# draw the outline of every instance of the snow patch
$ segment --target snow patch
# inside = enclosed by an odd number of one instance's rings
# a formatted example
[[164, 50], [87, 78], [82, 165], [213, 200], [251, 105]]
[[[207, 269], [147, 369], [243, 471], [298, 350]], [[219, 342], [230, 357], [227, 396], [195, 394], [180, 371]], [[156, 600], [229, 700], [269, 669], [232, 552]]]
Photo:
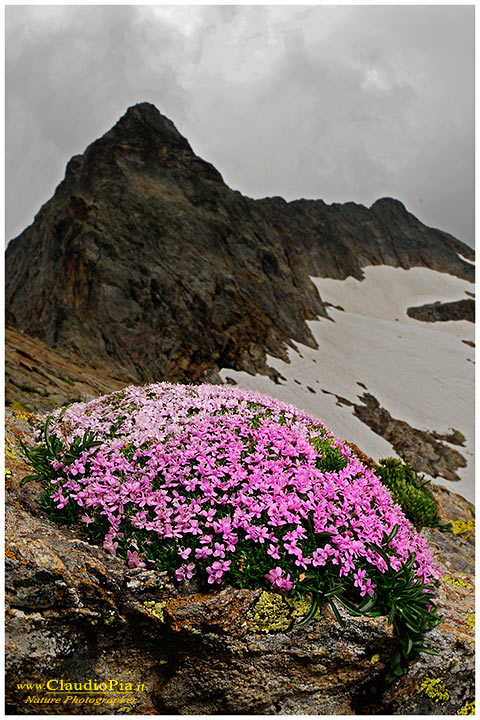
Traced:
[[221, 378], [232, 377], [241, 387], [266, 393], [297, 406], [319, 418], [341, 439], [356, 443], [361, 450], [375, 458], [395, 455], [391, 445], [353, 415], [351, 407], [337, 404], [336, 394], [356, 403], [364, 392], [370, 392], [393, 417], [420, 429], [445, 433], [454, 427], [466, 437], [465, 446], [457, 448], [467, 461], [467, 467], [457, 470], [461, 482], [434, 480], [473, 501], [474, 489], [473, 453], [474, 449], [474, 350], [460, 340], [474, 340], [474, 325], [465, 321], [438, 323], [423, 323], [407, 316], [406, 308], [432, 302], [457, 300], [472, 284], [458, 278], [424, 268], [401, 269], [383, 266], [365, 268], [365, 279], [361, 281], [350, 278], [343, 280], [312, 278], [323, 300], [344, 309], [327, 308], [333, 323], [323, 319], [307, 322], [319, 346], [315, 349], [296, 343], [298, 351], [289, 348], [289, 363], [267, 356], [267, 362], [287, 379], [278, 385], [266, 377], [223, 368]]
[[470, 260], [464, 256], [459, 253], [457, 253], [458, 255], [463, 261], [473, 265], [475, 265], [475, 261]]

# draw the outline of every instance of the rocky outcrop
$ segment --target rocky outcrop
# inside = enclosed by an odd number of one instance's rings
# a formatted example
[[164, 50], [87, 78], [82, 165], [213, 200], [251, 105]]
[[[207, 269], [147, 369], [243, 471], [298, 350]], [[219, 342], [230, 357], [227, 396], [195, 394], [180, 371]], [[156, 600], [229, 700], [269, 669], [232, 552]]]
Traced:
[[75, 354], [54, 350], [41, 341], [10, 328], [6, 328], [5, 337], [5, 404], [21, 410], [45, 413], [59, 406], [81, 401], [86, 401], [122, 388], [135, 380], [123, 368], [112, 365], [107, 368], [98, 362], [92, 365], [84, 361]]
[[[32, 444], [36, 417], [21, 410], [7, 410], [6, 431], [7, 462], [6, 557], [6, 701], [9, 714], [235, 714], [454, 714], [474, 698], [473, 603], [473, 544], [460, 533], [445, 535], [434, 529], [424, 533], [446, 572], [439, 596], [444, 622], [430, 634], [431, 645], [441, 653], [438, 657], [423, 655], [412, 661], [403, 677], [386, 682], [384, 670], [395, 643], [383, 618], [346, 618], [346, 629], [341, 629], [325, 606], [308, 626], [297, 627], [295, 607], [286, 607], [278, 595], [228, 588], [203, 594], [196, 585], [173, 585], [162, 572], [127, 567], [101, 549], [83, 541], [76, 528], [58, 528], [46, 520], [37, 504], [40, 490], [33, 481], [22, 486], [19, 481], [28, 472], [18, 443]], [[473, 509], [467, 501], [440, 488], [442, 518], [471, 524]], [[91, 686], [83, 694], [71, 689], [74, 683], [90, 682]]]
[[9, 244], [6, 257], [6, 293], [7, 323], [55, 348], [77, 353], [88, 363], [114, 361], [139, 380], [219, 381], [219, 367], [274, 374], [265, 364], [265, 352], [287, 360], [286, 345], [293, 341], [316, 346], [306, 320], [328, 316], [310, 276], [344, 278], [350, 275], [361, 278], [364, 265], [384, 263], [402, 267], [426, 266], [473, 281], [474, 266], [459, 257], [473, 258], [473, 250], [445, 233], [425, 227], [396, 200], [384, 198], [368, 208], [351, 203], [327, 206], [322, 200], [286, 202], [279, 197], [255, 201], [229, 189], [216, 169], [196, 155], [171, 122], [147, 102], [131, 107], [111, 130], [68, 163], [65, 176], [51, 200], [42, 207], [31, 226]]
[[399, 200], [387, 197], [378, 200], [369, 208], [352, 202], [328, 205], [321, 200], [298, 200], [287, 203], [281, 198], [268, 198], [257, 201], [278, 229], [286, 238], [293, 239], [298, 252], [306, 252], [309, 259], [310, 275], [342, 279], [352, 276], [360, 280], [364, 277], [363, 268], [369, 265], [388, 265], [407, 269], [413, 267], [426, 267], [474, 282], [474, 266], [462, 259], [459, 253], [469, 260], [474, 260], [474, 253], [470, 247], [465, 253], [465, 245], [445, 232], [427, 227], [411, 214]]
[[[463, 446], [466, 438], [457, 430], [453, 429], [448, 433], [441, 433], [414, 428], [409, 423], [393, 417], [379, 402], [371, 393], [365, 392], [360, 398], [358, 404], [336, 394], [337, 404], [351, 406], [355, 415], [376, 433], [390, 442], [396, 453], [418, 473], [424, 473], [432, 477], [443, 477], [451, 481], [458, 481], [457, 469], [466, 467], [466, 461], [460, 452], [449, 445]], [[326, 394], [335, 394], [325, 390], [321, 391]]]
[[475, 322], [475, 301], [471, 299], [463, 299], [456, 301], [443, 303], [439, 301], [433, 303], [415, 307], [411, 307], [407, 309], [407, 315], [412, 318], [427, 322], [439, 322], [465, 320], [471, 322]]

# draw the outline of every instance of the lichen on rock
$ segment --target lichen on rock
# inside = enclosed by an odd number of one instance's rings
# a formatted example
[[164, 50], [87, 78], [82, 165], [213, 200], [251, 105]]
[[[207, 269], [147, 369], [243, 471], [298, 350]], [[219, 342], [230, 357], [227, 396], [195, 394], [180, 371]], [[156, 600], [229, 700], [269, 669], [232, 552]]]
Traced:
[[278, 593], [264, 591], [253, 607], [247, 614], [248, 627], [250, 631], [260, 633], [269, 633], [289, 630], [296, 618], [307, 615], [311, 607], [312, 599], [310, 595], [304, 598], [297, 598], [285, 597]]

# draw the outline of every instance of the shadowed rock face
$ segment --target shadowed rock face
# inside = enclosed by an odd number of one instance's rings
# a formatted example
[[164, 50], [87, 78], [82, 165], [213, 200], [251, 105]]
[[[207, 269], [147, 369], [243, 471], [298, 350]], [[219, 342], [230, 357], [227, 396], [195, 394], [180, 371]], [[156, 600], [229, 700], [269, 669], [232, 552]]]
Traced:
[[463, 299], [447, 303], [438, 302], [415, 307], [411, 307], [406, 310], [409, 317], [422, 321], [429, 322], [439, 322], [465, 320], [471, 322], [475, 322], [475, 301], [471, 299]]
[[226, 367], [253, 372], [266, 372], [265, 352], [286, 359], [286, 344], [291, 340], [316, 346], [305, 320], [328, 315], [308, 275], [339, 278], [362, 277], [362, 267], [369, 264], [389, 264], [402, 267], [425, 266], [471, 280], [475, 269], [457, 255], [473, 258], [473, 250], [445, 233], [425, 227], [397, 201], [388, 198], [378, 201], [369, 209], [352, 203], [328, 206], [320, 200], [287, 202], [278, 197], [255, 201], [227, 188], [216, 168], [196, 156], [185, 138], [151, 104], [143, 103], [130, 108], [110, 131], [69, 162], [65, 174], [52, 199], [41, 208], [33, 224], [8, 245], [6, 260], [6, 322], [58, 349], [73, 351], [89, 361], [112, 359], [139, 380], [216, 381], [218, 368]]

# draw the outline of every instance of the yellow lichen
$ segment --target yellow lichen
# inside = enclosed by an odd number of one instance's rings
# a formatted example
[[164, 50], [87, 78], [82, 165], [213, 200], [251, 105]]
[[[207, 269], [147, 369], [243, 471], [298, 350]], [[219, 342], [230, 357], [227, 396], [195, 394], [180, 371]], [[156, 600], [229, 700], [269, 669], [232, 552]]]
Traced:
[[467, 621], [471, 626], [474, 630], [475, 628], [475, 614], [468, 614], [467, 617]]
[[456, 714], [459, 715], [475, 715], [475, 701], [468, 701], [457, 712]]
[[436, 703], [445, 704], [450, 698], [449, 692], [445, 685], [441, 679], [427, 676], [423, 681], [417, 693], [423, 692], [428, 697]]
[[164, 622], [164, 615], [163, 611], [167, 603], [167, 599], [163, 601], [147, 601], [143, 603], [144, 607], [154, 616], [162, 622]]
[[379, 662], [380, 657], [378, 653], [373, 655], [370, 661], [373, 664], [375, 664]]
[[454, 534], [462, 536], [466, 539], [474, 534], [475, 528], [475, 524], [473, 520], [465, 520], [467, 521], [459, 520], [451, 521], [452, 531]]
[[5, 455], [10, 458], [14, 459], [18, 459], [18, 455], [12, 447], [10, 447], [6, 442], [5, 445]]
[[284, 631], [290, 628], [295, 618], [305, 616], [310, 610], [312, 601], [310, 594], [302, 598], [287, 598], [277, 593], [264, 591], [261, 595], [253, 608], [246, 615], [249, 630], [258, 633], [266, 633]]
[[449, 584], [450, 584], [456, 587], [464, 587], [468, 589], [473, 589], [473, 585], [460, 577], [455, 577], [451, 574], [442, 576], [442, 581]]
[[12, 407], [15, 411], [17, 417], [24, 420], [28, 422], [32, 418], [32, 414], [25, 405], [17, 402], [12, 403]]

